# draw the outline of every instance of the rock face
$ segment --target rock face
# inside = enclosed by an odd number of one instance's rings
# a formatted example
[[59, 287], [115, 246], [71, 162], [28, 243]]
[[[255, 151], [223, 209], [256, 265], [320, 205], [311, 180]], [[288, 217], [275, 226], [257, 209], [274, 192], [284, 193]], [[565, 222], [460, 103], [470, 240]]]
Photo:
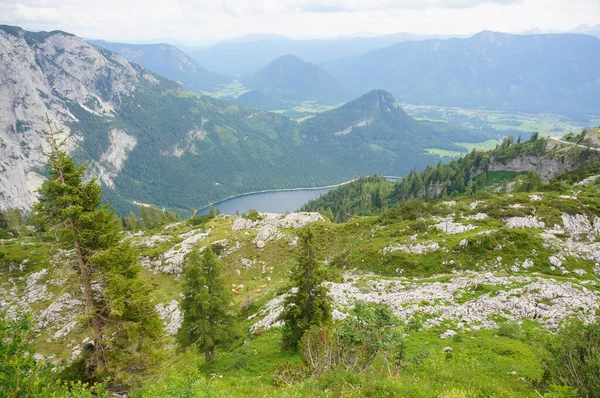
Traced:
[[[356, 287], [355, 281], [361, 277], [346, 274], [344, 283], [327, 283], [332, 298], [337, 310], [337, 318], [342, 318], [344, 313], [354, 305], [355, 301], [386, 304], [390, 306], [396, 316], [406, 320], [418, 314], [429, 315], [424, 327], [436, 326], [447, 320], [461, 323], [471, 329], [490, 328], [498, 327], [493, 317], [500, 315], [512, 321], [533, 320], [550, 329], [558, 328], [559, 322], [574, 313], [588, 321], [595, 319], [596, 312], [600, 307], [600, 292], [570, 283], [559, 283], [551, 278], [516, 276], [504, 277], [491, 274], [473, 273], [457, 277], [448, 282], [411, 281], [406, 279], [376, 280], [365, 280], [370, 289]], [[251, 327], [251, 332], [261, 328], [268, 328], [281, 325], [278, 317], [281, 312], [284, 294], [267, 303], [261, 312], [262, 318]], [[485, 293], [477, 295], [477, 287], [483, 285], [493, 287], [494, 293]], [[453, 336], [450, 329], [439, 337], [444, 338]], [[464, 295], [471, 295], [472, 299], [464, 300]]]
[[156, 305], [156, 310], [165, 328], [165, 333], [167, 336], [171, 336], [175, 335], [180, 328], [183, 321], [183, 314], [177, 300], [173, 300], [167, 304], [160, 303]]
[[[0, 209], [11, 207], [26, 209], [32, 205], [36, 198], [34, 191], [40, 183], [32, 183], [35, 173], [45, 162], [42, 150], [47, 148], [41, 131], [46, 128], [42, 120], [46, 115], [56, 123], [56, 129], [64, 129], [64, 137], [72, 135], [71, 125], [79, 120], [71, 111], [69, 104], [75, 103], [91, 114], [110, 117], [122, 96], [130, 95], [138, 81], [137, 71], [122, 57], [111, 53], [102, 54], [98, 49], [77, 37], [63, 32], [33, 33], [17, 28], [8, 27], [0, 30]], [[105, 178], [110, 181], [110, 173], [122, 166], [127, 151], [118, 148], [131, 148], [131, 140], [123, 142], [123, 132], [114, 132], [111, 148], [105, 159], [98, 159], [98, 163], [110, 165]], [[77, 136], [69, 141], [80, 143], [85, 137]], [[74, 150], [73, 144], [69, 149]]]
[[545, 223], [539, 220], [533, 216], [526, 216], [524, 217], [511, 217], [504, 220], [507, 227], [512, 228], [545, 228]]
[[114, 129], [109, 132], [110, 147], [102, 155], [99, 162], [94, 162], [92, 166], [92, 173], [98, 176], [98, 177], [108, 188], [114, 188], [114, 184], [113, 179], [116, 177], [123, 167], [129, 153], [137, 144], [137, 139], [121, 130]]
[[280, 232], [278, 228], [291, 229], [299, 229], [313, 222], [325, 220], [318, 212], [298, 212], [284, 215], [273, 213], [260, 213], [258, 220], [252, 220], [242, 217], [236, 217], [232, 224], [232, 231], [235, 232], [245, 230], [256, 230], [257, 234], [253, 241], [260, 250], [265, 247], [267, 242], [289, 237]]

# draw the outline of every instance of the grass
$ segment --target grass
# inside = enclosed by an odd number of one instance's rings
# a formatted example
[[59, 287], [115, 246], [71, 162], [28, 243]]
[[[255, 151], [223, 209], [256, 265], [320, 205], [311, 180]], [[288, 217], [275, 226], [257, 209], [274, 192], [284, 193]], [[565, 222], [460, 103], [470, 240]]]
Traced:
[[462, 156], [464, 153], [456, 151], [453, 151], [436, 148], [427, 148], [426, 150], [428, 154], [433, 155], [437, 155], [443, 157], [449, 157], [456, 158]]
[[208, 95], [215, 98], [237, 98], [242, 95], [250, 91], [250, 89], [246, 88], [240, 81], [236, 80], [224, 86], [221, 86], [218, 90], [210, 92], [203, 92], [203, 94]]
[[311, 101], [305, 101], [300, 105], [292, 107], [292, 110], [302, 113], [320, 113], [331, 110], [343, 105], [343, 103], [336, 105], [321, 105]]
[[466, 148], [470, 151], [475, 150], [491, 150], [496, 148], [496, 147], [500, 142], [500, 141], [492, 139], [483, 142], [473, 143], [455, 143], [456, 145], [465, 147]]
[[542, 136], [562, 135], [571, 132], [578, 132], [587, 127], [599, 125], [599, 115], [588, 115], [588, 122], [575, 120], [563, 115], [542, 113], [538, 114], [518, 113], [506, 110], [475, 109], [429, 105], [418, 105], [402, 103], [401, 105], [408, 114], [418, 119], [460, 124], [466, 127], [488, 130], [495, 130], [499, 136], [508, 134], [517, 136], [521, 133], [527, 135], [532, 132], [537, 131]]
[[[452, 391], [461, 391], [465, 396], [526, 397], [537, 396], [531, 383], [540, 379], [542, 374], [539, 356], [532, 347], [520, 340], [509, 337], [496, 337], [495, 331], [489, 330], [471, 332], [459, 331], [460, 338], [443, 340], [438, 337], [449, 325], [437, 328], [410, 332], [405, 341], [404, 367], [397, 376], [390, 377], [385, 369], [377, 364], [362, 374], [339, 371], [297, 382], [288, 387], [276, 387], [269, 374], [278, 363], [300, 364], [299, 354], [280, 350], [280, 329], [275, 329], [237, 344], [225, 352], [219, 352], [215, 363], [206, 364], [200, 355], [189, 352], [180, 355], [167, 372], [142, 388], [134, 397], [182, 397], [187, 388], [191, 396], [229, 397], [233, 396], [282, 397], [394, 396], [437, 397]], [[451, 346], [453, 351], [450, 357], [444, 351], [445, 346]]]
[[[233, 299], [240, 308], [249, 300], [249, 310], [239, 310], [238, 323], [244, 331], [242, 338], [229, 347], [221, 347], [215, 363], [205, 364], [201, 354], [168, 349], [166, 359], [134, 396], [143, 397], [316, 396], [374, 396], [442, 397], [447, 396], [536, 397], [536, 384], [542, 376], [540, 357], [544, 355], [531, 341], [542, 341], [544, 336], [537, 323], [501, 324], [498, 330], [466, 331], [449, 322], [430, 329], [406, 326], [404, 367], [397, 376], [391, 377], [378, 365], [362, 374], [339, 371], [297, 382], [288, 387], [277, 387], [269, 374], [276, 365], [284, 363], [298, 364], [301, 360], [298, 354], [280, 350], [281, 331], [277, 329], [251, 335], [248, 330], [254, 320], [249, 320], [265, 303], [288, 289], [288, 273], [295, 260], [294, 248], [287, 239], [271, 241], [260, 251], [253, 242], [257, 231], [231, 231], [232, 217], [218, 216], [201, 226], [192, 226], [184, 222], [172, 228], [152, 231], [131, 240], [135, 244], [154, 234], [168, 238], [154, 247], [139, 246], [141, 254], [158, 259], [173, 246], [181, 244], [183, 234], [211, 229], [209, 236], [198, 243], [198, 248], [227, 239], [225, 247], [234, 250], [221, 256], [226, 283], [244, 284], [249, 289]], [[452, 208], [433, 200], [420, 216], [423, 220], [388, 219], [376, 216], [355, 218], [346, 223], [316, 222], [312, 226], [321, 261], [327, 261], [329, 273], [338, 281], [347, 272], [356, 273], [355, 286], [362, 292], [372, 292], [370, 281], [398, 277], [399, 271], [413, 283], [450, 282], [455, 271], [470, 270], [506, 275], [513, 264], [530, 258], [535, 266], [519, 274], [551, 278], [579, 285], [588, 280], [596, 280], [593, 261], [567, 256], [562, 264], [569, 270], [584, 269], [588, 274], [562, 276], [559, 270], [551, 271], [547, 258], [557, 252], [541, 238], [539, 229], [508, 229], [502, 220], [514, 216], [534, 216], [548, 225], [562, 224], [562, 213], [599, 215], [600, 211], [597, 186], [577, 187], [577, 199], [559, 197], [574, 194], [568, 188], [559, 192], [539, 192], [542, 201], [530, 201], [530, 193], [497, 194], [490, 193], [477, 197], [452, 198], [456, 203]], [[27, 275], [44, 268], [49, 270], [49, 278], [56, 278], [69, 268], [69, 264], [55, 261], [52, 256], [57, 251], [52, 241], [38, 236], [0, 241], [0, 287], [6, 289], [10, 280], [15, 281], [19, 292], [23, 292]], [[139, 275], [153, 286], [152, 301], [165, 303], [178, 298], [181, 281], [174, 276], [143, 270]], [[49, 334], [44, 332], [35, 341], [39, 352], [70, 359], [73, 344], [79, 344], [90, 332], [84, 328], [76, 328], [67, 338], [57, 341], [47, 341]], [[444, 249], [419, 255], [400, 251], [384, 256], [381, 249], [392, 244], [407, 244], [436, 242]], [[432, 227], [437, 222], [432, 216], [444, 217], [453, 213], [456, 222], [474, 225], [475, 229], [452, 236]], [[461, 291], [459, 304], [517, 286], [495, 286], [483, 284]], [[54, 300], [65, 291], [76, 291], [74, 282], [68, 278], [63, 286], [48, 285]], [[514, 178], [518, 173], [489, 173], [488, 185]], [[449, 328], [459, 331], [458, 338], [440, 340], [439, 335]], [[492, 218], [470, 221], [464, 217], [481, 212]], [[53, 302], [49, 300], [31, 305], [38, 311]], [[292, 229], [279, 231], [291, 238], [298, 232]], [[448, 356], [443, 349], [448, 346], [454, 350]], [[463, 239], [469, 240], [466, 247], [459, 245]], [[470, 207], [476, 199], [480, 202], [474, 209]], [[500, 256], [500, 268], [493, 268]], [[247, 260], [252, 261], [251, 267], [242, 264]], [[20, 264], [25, 264], [23, 271], [16, 270]], [[498, 316], [494, 321], [501, 322], [504, 318]], [[599, 290], [590, 284], [585, 288]]]

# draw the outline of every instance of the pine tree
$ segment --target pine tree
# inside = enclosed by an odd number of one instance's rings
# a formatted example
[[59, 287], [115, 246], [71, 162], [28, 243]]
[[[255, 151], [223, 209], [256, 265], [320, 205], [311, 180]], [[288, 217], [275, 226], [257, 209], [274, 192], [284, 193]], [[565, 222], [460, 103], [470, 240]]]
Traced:
[[476, 190], [476, 186], [473, 181], [472, 179], [469, 179], [465, 189], [465, 194], [469, 196], [473, 196], [474, 195]]
[[53, 131], [51, 120], [46, 120], [48, 130], [42, 132], [47, 136], [50, 149], [47, 166], [49, 176], [40, 189], [39, 203], [34, 208], [36, 220], [46, 226], [64, 247], [74, 250], [86, 314], [93, 330], [93, 350], [85, 359], [86, 378], [95, 379], [110, 376], [114, 382], [122, 382], [128, 373], [143, 369], [151, 364], [155, 351], [160, 348], [160, 338], [162, 334], [162, 325], [148, 297], [151, 288], [136, 277], [140, 268], [137, 262], [137, 255], [128, 243], [120, 243], [120, 220], [106, 205], [102, 206], [101, 188], [94, 179], [84, 183], [85, 165], [77, 166], [72, 158], [63, 149], [65, 143], [57, 140], [62, 131]]
[[215, 350], [218, 345], [231, 341], [237, 334], [233, 312], [233, 305], [231, 293], [227, 289], [221, 276], [221, 265], [211, 247], [209, 245], [202, 255], [195, 249], [188, 255], [183, 287], [183, 297], [181, 305], [184, 314], [184, 318], [177, 337], [179, 343], [182, 348], [194, 346], [200, 351], [204, 353], [206, 361], [212, 361], [215, 357]]
[[295, 348], [305, 332], [314, 326], [322, 326], [331, 321], [331, 298], [327, 295], [328, 289], [322, 284], [325, 280], [325, 271], [317, 260], [317, 255], [313, 239], [313, 234], [310, 228], [306, 228], [300, 238], [297, 264], [292, 272], [291, 279], [296, 290], [288, 295], [284, 302], [284, 309], [281, 318], [285, 323], [284, 329], [283, 344], [285, 348]]
[[161, 213], [159, 209], [154, 205], [148, 206], [142, 206], [140, 209], [140, 217], [142, 221], [143, 225], [145, 229], [155, 229], [161, 225]]
[[134, 232], [139, 231], [142, 227], [140, 220], [138, 219], [133, 211], [130, 211], [128, 215], [126, 216], [122, 215], [121, 217], [121, 221], [122, 225], [125, 230]]

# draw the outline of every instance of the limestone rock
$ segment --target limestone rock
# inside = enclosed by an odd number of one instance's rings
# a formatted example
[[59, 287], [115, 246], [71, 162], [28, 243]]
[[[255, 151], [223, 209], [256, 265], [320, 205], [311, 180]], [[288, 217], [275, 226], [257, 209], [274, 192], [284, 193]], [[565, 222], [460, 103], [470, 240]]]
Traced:
[[165, 329], [165, 333], [167, 336], [171, 336], [175, 335], [181, 326], [183, 319], [183, 315], [181, 309], [177, 300], [173, 300], [167, 304], [159, 303], [155, 307], [159, 317], [163, 323]]
[[545, 228], [546, 226], [544, 222], [540, 221], [534, 216], [527, 216], [523, 217], [511, 217], [504, 220], [507, 227], [512, 228]]
[[457, 332], [453, 330], [449, 329], [448, 330], [440, 335], [441, 340], [442, 339], [446, 339], [454, 336], [457, 335]]

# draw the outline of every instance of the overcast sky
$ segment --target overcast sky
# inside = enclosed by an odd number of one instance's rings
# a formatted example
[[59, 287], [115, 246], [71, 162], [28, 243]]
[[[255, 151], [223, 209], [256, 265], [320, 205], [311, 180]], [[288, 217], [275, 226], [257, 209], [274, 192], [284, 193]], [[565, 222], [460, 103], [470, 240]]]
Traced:
[[173, 38], [189, 44], [231, 38], [253, 33], [276, 33], [293, 37], [328, 37], [361, 33], [384, 34], [407, 32], [426, 34], [466, 34], [486, 30], [517, 32], [533, 28], [569, 30], [579, 25], [600, 23], [600, 0], [262, 0], [66, 0], [0, 0], [0, 23], [20, 26], [32, 30], [63, 30], [88, 38], [98, 38], [114, 41], [141, 41], [155, 39]]

